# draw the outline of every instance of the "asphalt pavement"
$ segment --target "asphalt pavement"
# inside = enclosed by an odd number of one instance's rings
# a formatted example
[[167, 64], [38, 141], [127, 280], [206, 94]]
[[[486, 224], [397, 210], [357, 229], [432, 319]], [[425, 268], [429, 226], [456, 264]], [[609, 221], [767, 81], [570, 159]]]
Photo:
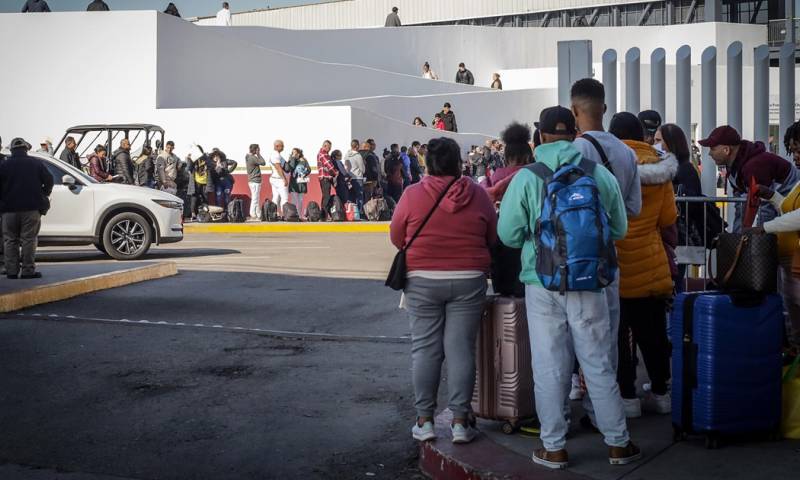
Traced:
[[[274, 478], [335, 479], [368, 478], [418, 479], [417, 450], [408, 433], [413, 418], [407, 317], [397, 308], [399, 296], [380, 282], [394, 253], [384, 234], [278, 234], [274, 235], [193, 235], [180, 244], [155, 249], [145, 261], [168, 259], [177, 261], [181, 273], [174, 277], [99, 292], [6, 315], [0, 322], [0, 479], [261, 479]], [[91, 248], [43, 249], [38, 259], [42, 264], [81, 265], [110, 262]]]

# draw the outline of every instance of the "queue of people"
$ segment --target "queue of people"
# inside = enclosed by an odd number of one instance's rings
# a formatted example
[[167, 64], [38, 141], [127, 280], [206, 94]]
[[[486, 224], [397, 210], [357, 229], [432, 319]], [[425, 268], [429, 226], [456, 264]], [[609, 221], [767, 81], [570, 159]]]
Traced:
[[[556, 470], [568, 466], [566, 443], [569, 424], [564, 414], [566, 401], [583, 398], [586, 415], [579, 424], [603, 435], [611, 465], [626, 465], [641, 458], [641, 450], [633, 443], [626, 423], [646, 412], [665, 414], [672, 412], [670, 350], [666, 324], [667, 309], [686, 272], [676, 264], [675, 250], [688, 228], [704, 228], [704, 213], [675, 205], [683, 196], [701, 197], [699, 170], [684, 132], [675, 124], [663, 124], [657, 112], [619, 113], [612, 117], [608, 131], [604, 131], [605, 93], [603, 85], [592, 78], [576, 81], [571, 90], [571, 109], [552, 107], [542, 111], [535, 136], [525, 125], [513, 124], [504, 132], [502, 145], [474, 147], [459, 167], [458, 146], [445, 138], [430, 141], [426, 163], [430, 174], [401, 197], [391, 224], [391, 242], [406, 254], [406, 283], [401, 301], [410, 316], [412, 328], [412, 370], [417, 416], [411, 435], [420, 442], [437, 438], [433, 426], [442, 361], [447, 358], [449, 403], [453, 443], [468, 443], [476, 437], [470, 404], [475, 384], [475, 341], [485, 303], [486, 285], [496, 241], [519, 251], [519, 281], [523, 282], [531, 349], [535, 405], [541, 427], [542, 448], [533, 451], [533, 462]], [[736, 194], [757, 194], [762, 200], [754, 230], [780, 234], [781, 291], [788, 314], [788, 343], [800, 347], [800, 267], [797, 235], [800, 230], [800, 181], [800, 125], [798, 121], [787, 130], [784, 143], [795, 164], [768, 152], [762, 143], [743, 140], [735, 129], [722, 125], [698, 143], [709, 149], [716, 166], [725, 168], [727, 180]], [[542, 195], [555, 175], [586, 175], [599, 222], [577, 223], [576, 238], [588, 239], [586, 230], [597, 229], [600, 243], [597, 266], [582, 277], [558, 277], [567, 273], [546, 270], [553, 262], [545, 234], [556, 206], [556, 194]], [[637, 348], [641, 352], [650, 382], [643, 400], [635, 389]], [[405, 178], [401, 161], [390, 173], [398, 184]], [[450, 253], [446, 258], [429, 253], [430, 244]], [[502, 154], [503, 164], [490, 166], [492, 153]], [[582, 381], [574, 382], [579, 365]], [[493, 202], [501, 202], [496, 215]], [[462, 215], [467, 204], [471, 215]]]
[[[26, 0], [21, 11], [23, 13], [44, 13], [51, 12], [50, 7], [46, 0]], [[110, 11], [108, 4], [103, 0], [93, 0], [86, 6], [86, 11], [91, 12], [99, 12]], [[165, 13], [180, 18], [181, 16], [177, 7], [173, 2], [169, 2], [164, 12]]]

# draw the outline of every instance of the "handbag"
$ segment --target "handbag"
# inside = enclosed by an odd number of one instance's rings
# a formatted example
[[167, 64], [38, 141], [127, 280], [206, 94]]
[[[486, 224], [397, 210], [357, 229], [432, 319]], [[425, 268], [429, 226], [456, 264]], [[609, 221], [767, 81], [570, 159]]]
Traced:
[[450, 188], [458, 178], [454, 178], [443, 191], [425, 218], [420, 226], [406, 245], [398, 251], [394, 259], [386, 280], [385, 285], [395, 290], [404, 290], [406, 283], [407, 268], [406, 261], [406, 253], [427, 223], [439, 205]]
[[777, 238], [774, 234], [758, 233], [751, 232], [740, 234], [723, 232], [718, 238], [716, 246], [717, 273], [716, 280], [717, 285], [724, 291], [743, 291], [759, 293], [774, 293], [777, 289], [778, 263], [777, 248]]

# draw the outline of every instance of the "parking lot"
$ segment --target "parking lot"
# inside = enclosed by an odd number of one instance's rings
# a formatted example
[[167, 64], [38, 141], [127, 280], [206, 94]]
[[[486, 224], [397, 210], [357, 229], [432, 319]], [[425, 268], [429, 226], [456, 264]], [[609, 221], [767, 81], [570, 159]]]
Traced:
[[[313, 234], [223, 235], [189, 235], [183, 243], [154, 249], [146, 260], [176, 260], [181, 274], [174, 277], [113, 289], [5, 315], [0, 323], [0, 383], [5, 386], [0, 393], [0, 478], [28, 479], [345, 478], [421, 478], [416, 466], [416, 450], [407, 431], [413, 416], [409, 370], [408, 320], [398, 308], [398, 295], [381, 284], [393, 252], [385, 234]], [[50, 248], [42, 250], [39, 262], [82, 265], [109, 261], [92, 248]]]

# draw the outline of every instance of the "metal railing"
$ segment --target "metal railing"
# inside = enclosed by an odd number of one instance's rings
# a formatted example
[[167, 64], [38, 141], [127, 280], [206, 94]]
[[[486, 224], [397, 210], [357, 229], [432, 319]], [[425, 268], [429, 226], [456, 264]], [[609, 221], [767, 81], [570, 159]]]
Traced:
[[[787, 36], [787, 22], [783, 19], [778, 20], [772, 20], [768, 22], [768, 42], [771, 47], [782, 46]], [[795, 18], [791, 20], [791, 22], [794, 29], [795, 39], [800, 39], [800, 18]]]
[[[704, 288], [713, 277], [708, 267], [715, 268], [716, 260], [711, 252], [710, 247], [716, 237], [724, 231], [730, 231], [734, 224], [737, 207], [741, 208], [747, 202], [746, 198], [736, 197], [688, 197], [678, 196], [676, 198], [679, 214], [684, 221], [679, 220], [678, 245], [675, 251], [676, 261], [679, 266], [685, 269], [686, 273], [683, 277], [685, 290], [690, 289], [695, 290]], [[713, 218], [717, 213], [719, 217]]]

